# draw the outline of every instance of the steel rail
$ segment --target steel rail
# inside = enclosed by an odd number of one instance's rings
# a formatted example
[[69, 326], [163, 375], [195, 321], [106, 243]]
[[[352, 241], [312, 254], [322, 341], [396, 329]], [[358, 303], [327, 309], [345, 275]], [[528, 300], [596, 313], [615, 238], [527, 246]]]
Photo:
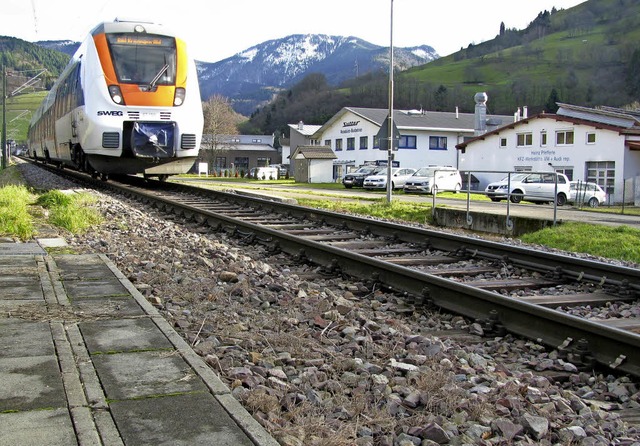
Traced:
[[[310, 240], [291, 235], [285, 232], [198, 208], [189, 204], [182, 204], [142, 191], [135, 191], [151, 203], [161, 203], [165, 210], [206, 223], [216, 229], [230, 231], [252, 243], [261, 243], [273, 250], [280, 250], [301, 260], [324, 266], [327, 271], [337, 275], [344, 274], [380, 283], [394, 290], [405, 292], [418, 301], [425, 300], [449, 311], [482, 321], [485, 325], [499, 333], [501, 328], [509, 332], [541, 343], [551, 348], [567, 352], [572, 360], [588, 365], [597, 363], [624, 373], [640, 376], [640, 335], [608, 326], [464, 284]], [[300, 207], [286, 205], [287, 209], [298, 212], [303, 210], [327, 219], [340, 219], [336, 215]], [[360, 225], [373, 222], [365, 219], [348, 217], [348, 221], [355, 221]], [[260, 204], [272, 206], [270, 200], [257, 200]], [[384, 223], [395, 230], [407, 227]], [[226, 194], [227, 198], [234, 199], [233, 194]], [[491, 249], [498, 249], [490, 242]]]
[[[158, 195], [151, 191], [110, 183], [101, 183], [110, 188], [174, 214], [206, 224], [217, 230], [231, 231], [249, 243], [261, 243], [274, 252], [280, 250], [301, 260], [323, 266], [327, 272], [337, 275], [344, 274], [376, 282], [397, 291], [405, 292], [417, 302], [428, 301], [444, 309], [478, 320], [489, 334], [501, 335], [506, 331], [530, 339], [567, 354], [569, 361], [591, 367], [597, 364], [640, 377], [640, 335], [577, 317], [440, 277], [306, 239], [275, 229], [231, 217]], [[391, 223], [317, 210], [260, 198], [250, 198], [255, 206], [320, 220], [328, 224], [340, 225], [353, 229], [369, 231], [377, 235], [393, 236], [402, 240], [431, 245], [435, 248], [458, 252], [463, 249], [467, 254], [506, 259], [505, 254], [511, 260], [549, 271], [558, 271], [570, 275], [590, 275], [604, 283], [613, 281], [634, 288], [638, 286], [639, 271], [633, 268], [619, 267], [520, 247], [506, 246], [497, 243]], [[177, 188], [173, 185], [170, 189], [210, 196], [214, 194], [231, 203], [246, 203], [247, 197], [231, 193], [215, 192], [189, 186]]]

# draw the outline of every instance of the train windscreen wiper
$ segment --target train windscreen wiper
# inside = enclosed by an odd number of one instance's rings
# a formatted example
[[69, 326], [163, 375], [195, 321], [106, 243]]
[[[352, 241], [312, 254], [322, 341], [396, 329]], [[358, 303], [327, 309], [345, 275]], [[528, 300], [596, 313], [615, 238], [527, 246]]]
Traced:
[[160, 70], [149, 84], [149, 88], [150, 90], [154, 89], [158, 81], [165, 72], [169, 69], [169, 65], [165, 64]]

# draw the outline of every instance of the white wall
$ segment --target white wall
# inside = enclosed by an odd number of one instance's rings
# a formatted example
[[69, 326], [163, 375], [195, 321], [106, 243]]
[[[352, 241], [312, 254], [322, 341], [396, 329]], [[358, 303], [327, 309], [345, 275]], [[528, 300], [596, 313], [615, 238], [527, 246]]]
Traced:
[[327, 160], [310, 160], [309, 165], [309, 183], [322, 183], [333, 182], [333, 159]]
[[[545, 171], [562, 168], [572, 168], [574, 180], [586, 180], [586, 163], [593, 161], [615, 161], [615, 201], [621, 201], [624, 171], [630, 169], [624, 164], [632, 164], [638, 169], [639, 156], [632, 161], [625, 158], [625, 137], [616, 131], [547, 118], [537, 118], [518, 123], [512, 128], [506, 128], [498, 134], [489, 135], [483, 140], [474, 141], [467, 146], [465, 153], [460, 154], [460, 170], [471, 171], [512, 171], [519, 167], [529, 167], [534, 171]], [[556, 144], [556, 134], [557, 130], [574, 130], [574, 144], [561, 146]], [[489, 182], [499, 180], [505, 174], [494, 174], [479, 172], [474, 174], [480, 181], [480, 188], [484, 189]], [[532, 133], [532, 145], [528, 147], [516, 147], [517, 133]], [[596, 141], [592, 144], [586, 143], [587, 133], [596, 132]], [[547, 146], [541, 145], [541, 134], [544, 130], [547, 134]], [[500, 147], [500, 138], [507, 138], [507, 147]]]
[[[379, 132], [379, 126], [351, 112], [347, 112], [323, 133], [319, 142], [324, 145], [326, 140], [330, 140], [330, 147], [338, 157], [336, 163], [345, 164], [345, 160], [354, 162], [345, 165], [359, 166], [368, 161], [387, 160], [389, 154], [385, 151], [373, 148], [375, 135]], [[417, 136], [416, 149], [400, 149], [394, 152], [394, 160], [399, 162], [401, 167], [419, 168], [430, 164], [439, 165], [450, 165], [456, 167], [458, 163], [457, 159], [458, 155], [455, 145], [459, 143], [459, 132], [450, 130], [434, 131], [415, 130], [399, 127], [400, 134]], [[447, 150], [429, 150], [429, 136], [447, 136]], [[368, 138], [368, 147], [365, 151], [360, 149], [360, 139], [363, 135]], [[347, 150], [347, 140], [350, 136], [355, 138], [355, 150]], [[336, 151], [336, 139], [342, 139], [342, 151]], [[466, 136], [473, 136], [473, 131], [466, 132]]]

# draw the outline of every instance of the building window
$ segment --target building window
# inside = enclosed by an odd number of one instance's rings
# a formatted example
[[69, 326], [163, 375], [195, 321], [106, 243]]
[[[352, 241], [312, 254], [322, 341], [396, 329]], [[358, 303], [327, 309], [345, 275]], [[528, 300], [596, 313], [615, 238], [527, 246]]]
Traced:
[[249, 158], [247, 157], [236, 157], [234, 161], [234, 165], [236, 170], [243, 170], [248, 171], [249, 169]]
[[266, 157], [258, 157], [257, 160], [257, 167], [265, 167], [269, 166], [270, 163], [271, 165], [271, 159]]
[[335, 142], [335, 151], [342, 151], [343, 149], [343, 140], [341, 139], [336, 139]]
[[602, 187], [608, 195], [612, 196], [615, 191], [615, 161], [599, 161], [597, 162], [586, 162], [586, 181], [596, 183]]
[[214, 163], [214, 167], [217, 168], [225, 168], [227, 165], [226, 161], [226, 157], [216, 157]]
[[545, 131], [541, 131], [540, 136], [540, 146], [544, 147], [545, 146], [547, 145], [547, 132]]
[[570, 181], [574, 180], [573, 179], [573, 167], [553, 166], [555, 172], [565, 174]]
[[416, 149], [417, 147], [417, 140], [416, 136], [408, 135], [401, 135], [399, 141], [399, 143], [398, 147], [401, 148], [412, 149]]
[[368, 149], [368, 138], [367, 136], [363, 136], [359, 138], [360, 147], [359, 145], [360, 150], [364, 150]]
[[430, 136], [429, 139], [429, 150], [447, 150], [447, 137], [435, 136]]
[[351, 138], [347, 138], [347, 150], [355, 150], [355, 137], [349, 137]]
[[533, 143], [532, 134], [533, 133], [518, 133], [517, 136], [517, 147], [531, 147]]
[[595, 144], [596, 142], [596, 133], [594, 132], [588, 132], [586, 136], [586, 143], [589, 144]]
[[323, 145], [330, 147], [331, 145], [331, 141], [330, 139], [326, 139], [325, 142], [325, 144]]
[[375, 149], [379, 149], [380, 147], [379, 140], [377, 136], [374, 136], [373, 141], [373, 148]]
[[507, 146], [507, 138], [503, 137], [504, 138], [500, 138], [499, 143], [499, 147], [502, 148], [506, 148]]
[[262, 143], [262, 139], [260, 139], [254, 138], [253, 140], [252, 138], [252, 143]]
[[556, 145], [560, 146], [563, 145], [573, 145], [574, 143], [574, 131], [572, 130], [566, 130], [564, 131], [556, 131]]
[[528, 172], [532, 171], [532, 166], [514, 166], [514, 171], [517, 172]]

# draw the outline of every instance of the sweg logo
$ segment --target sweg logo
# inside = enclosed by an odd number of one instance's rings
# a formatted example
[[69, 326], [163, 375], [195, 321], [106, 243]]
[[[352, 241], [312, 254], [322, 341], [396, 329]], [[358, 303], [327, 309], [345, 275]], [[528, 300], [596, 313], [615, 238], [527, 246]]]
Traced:
[[123, 112], [121, 111], [98, 111], [97, 114], [97, 116], [123, 116]]
[[359, 124], [359, 121], [348, 121], [350, 122], [345, 122], [343, 123], [343, 127], [346, 127], [355, 126]]

